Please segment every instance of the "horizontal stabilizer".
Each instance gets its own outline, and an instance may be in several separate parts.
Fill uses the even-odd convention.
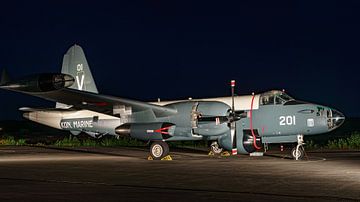
[[[22,107],[18,109],[20,110],[18,111],[29,112],[44,111],[74,111],[70,109],[56,108],[36,108],[26,107]]]
[[[10,79],[8,74],[6,70],[7,69],[3,69],[1,76],[0,86],[1,85],[5,84],[11,81],[10,80]]]

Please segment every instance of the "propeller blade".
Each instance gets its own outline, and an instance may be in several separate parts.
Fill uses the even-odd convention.
[[[200,122],[216,122],[218,126],[219,125],[223,123],[229,122],[229,120],[227,116],[202,116],[197,119]]]
[[[231,80],[231,89],[232,103],[232,112],[234,113],[235,112],[234,101],[234,92],[235,84],[235,80]]]
[[[232,147],[232,155],[237,155],[237,142],[236,127],[236,122],[232,122],[231,125],[231,131]]]
[[[230,128],[231,132],[232,150],[232,155],[237,155],[237,144],[236,127],[236,121],[241,119],[236,115],[235,110],[234,96],[235,92],[235,80],[231,80],[231,89],[232,103],[232,107],[231,112],[229,115]]]

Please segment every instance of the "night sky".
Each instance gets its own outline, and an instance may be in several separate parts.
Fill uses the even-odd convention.
[[[56,1],[49,3],[29,1],[23,2],[0,3],[0,69],[7,68],[11,77],[20,77],[29,74],[45,72],[60,72],[63,54],[75,43],[80,45],[84,50],[100,93],[147,101],[155,101],[159,96],[162,100],[222,96],[230,95],[229,80],[237,79],[237,94],[258,93],[273,89],[284,89],[295,98],[334,107],[349,117],[360,117],[359,75],[360,71],[360,1],[235,1],[231,2],[225,1],[139,1],[131,0],[114,3],[103,1],[96,3],[89,1]],[[11,119],[21,119],[21,114],[17,109],[24,106],[38,107],[55,105],[41,99],[2,90],[0,94],[0,120]]]

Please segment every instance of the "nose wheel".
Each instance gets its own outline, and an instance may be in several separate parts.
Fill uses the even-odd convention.
[[[302,146],[300,147],[299,148],[299,144],[298,146],[294,147],[291,152],[291,156],[296,160],[300,160],[303,159],[303,158],[305,154],[305,152]]]
[[[297,138],[298,142],[297,146],[294,147],[291,152],[291,156],[296,160],[302,160],[305,155],[305,151],[303,145],[305,144],[303,139],[303,135],[298,135]]]

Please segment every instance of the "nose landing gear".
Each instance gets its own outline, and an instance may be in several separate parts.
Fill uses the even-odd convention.
[[[291,152],[291,156],[296,160],[299,160],[303,159],[304,155],[305,155],[305,151],[303,145],[305,144],[303,139],[303,135],[298,135],[297,138],[298,142],[297,146],[294,147]]]

